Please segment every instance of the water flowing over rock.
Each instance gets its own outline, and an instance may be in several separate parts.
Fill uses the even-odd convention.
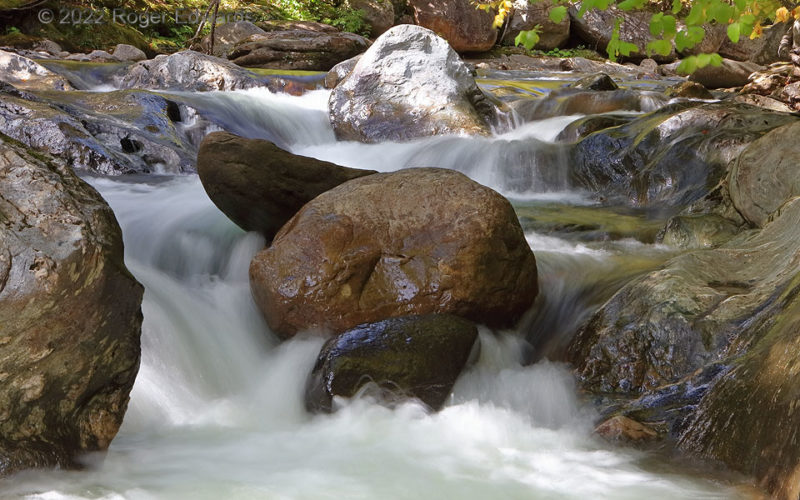
[[[490,50],[494,45],[499,34],[493,27],[494,14],[477,8],[470,0],[440,0],[435,2],[428,0],[411,0],[410,4],[414,11],[415,24],[429,29],[443,37],[456,52],[480,52]]]
[[[139,364],[142,288],[125,269],[121,233],[113,213],[99,194],[76,176],[70,168],[40,154],[33,153],[0,134],[0,378],[0,475],[28,467],[73,466],[77,455],[106,449],[120,426]]]
[[[515,45],[515,38],[522,31],[530,30],[539,27],[539,40],[534,48],[541,50],[549,50],[564,46],[569,39],[570,31],[570,19],[568,15],[559,23],[555,23],[549,19],[550,11],[557,5],[551,0],[544,0],[533,2],[526,0],[514,0],[513,5],[513,10],[502,40],[503,45]]]
[[[300,331],[314,329],[339,333],[360,324],[411,314],[450,313],[492,326],[512,325],[531,305],[538,292],[535,260],[510,203],[497,193],[452,170],[427,168],[404,170],[388,174],[377,174],[350,181],[322,194],[304,206],[279,232],[272,245],[255,256],[250,267],[251,286],[256,301],[273,331],[282,338],[288,338]]]
[[[375,171],[346,168],[324,161],[292,154],[281,149],[269,141],[257,139],[247,139],[225,132],[215,132],[205,137],[198,153],[197,170],[206,192],[218,208],[243,229],[250,231],[258,231],[270,241],[284,224],[304,205],[317,196],[349,180],[376,173]]]
[[[37,63],[32,60],[16,54],[0,50],[0,81],[11,84],[19,88],[31,90],[71,90],[72,88],[68,81]]]
[[[187,144],[178,132],[176,121],[181,121],[177,104],[154,94],[138,91],[120,91],[105,93],[60,93],[49,96],[53,102],[49,104],[31,95],[19,96],[16,92],[0,92],[0,132],[5,134],[37,150],[47,152],[65,160],[74,168],[87,170],[106,175],[160,172],[186,172],[194,170],[194,146]]]
[[[265,78],[223,59],[189,50],[185,50],[171,55],[159,55],[155,59],[138,62],[129,67],[120,75],[116,77],[118,87],[126,89],[177,90],[202,91],[247,89],[266,85]]]
[[[359,35],[351,33],[332,33],[303,30],[275,31],[251,36],[235,46],[228,56],[231,61],[241,66],[274,69],[326,71],[338,63],[353,57],[367,49],[369,41]]]
[[[323,347],[306,385],[306,407],[313,412],[328,412],[332,410],[333,396],[352,397],[362,391],[392,403],[415,397],[436,411],[442,407],[457,378],[467,363],[478,339],[478,330],[472,322],[452,315],[433,314],[424,316],[405,316],[359,326],[329,340]]]
[[[384,141],[403,141],[415,138],[447,133],[488,134],[491,126],[498,123],[500,110],[477,86],[470,70],[444,40],[428,29],[410,25],[402,25],[393,28],[380,37],[360,59],[348,77],[332,91],[329,102],[332,126],[340,140],[356,140],[369,143]]]
[[[620,111],[653,112],[666,105],[669,100],[664,95],[656,92],[630,90],[626,89],[599,91],[589,91],[578,88],[564,88],[552,91],[546,96],[536,99],[522,99],[511,104],[516,114],[525,121],[531,121],[560,116],[578,114],[585,114],[590,115]]]
[[[725,102],[704,104],[693,102],[674,103],[624,125],[594,132],[579,141],[572,153],[571,174],[574,185],[584,188],[600,197],[637,207],[683,207],[702,197],[726,175],[731,165],[748,143],[772,129],[795,120],[792,116],[746,105]]]

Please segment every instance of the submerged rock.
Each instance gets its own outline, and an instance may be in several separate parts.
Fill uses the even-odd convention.
[[[306,407],[313,412],[331,412],[334,395],[349,398],[365,390],[386,401],[392,402],[415,397],[436,411],[442,407],[457,378],[467,363],[478,339],[478,330],[472,322],[452,315],[433,314],[424,316],[405,316],[358,326],[330,340],[323,347],[306,385]]]
[[[74,466],[77,455],[106,449],[120,426],[139,364],[142,288],[125,269],[121,231],[110,208],[95,190],[79,179],[70,168],[40,153],[33,153],[0,134],[0,379],[0,475],[31,467]]]
[[[242,229],[260,232],[270,241],[284,224],[304,205],[317,196],[349,180],[376,173],[375,171],[346,168],[324,161],[292,154],[283,150],[267,140],[242,138],[226,132],[216,132],[206,136],[200,147],[197,163],[197,170],[206,192],[217,207]]]
[[[272,245],[255,256],[250,267],[251,286],[256,301],[273,331],[283,339],[313,328],[337,334],[360,324],[411,314],[450,313],[493,326],[510,326],[530,307],[538,292],[536,262],[510,203],[499,194],[450,169],[423,168],[374,175],[352,180],[324,193],[305,205],[279,232]]]
[[[293,31],[276,31],[253,35],[236,45],[228,56],[231,61],[241,66],[274,69],[326,71],[338,63],[353,57],[367,49],[369,41],[359,35],[351,33],[331,33],[301,30]]]
[[[37,63],[30,59],[13,53],[0,50],[0,81],[13,85],[18,88],[29,90],[73,90],[68,81]]]
[[[223,59],[189,50],[185,50],[174,54],[157,56],[155,59],[138,62],[125,69],[123,73],[116,77],[118,87],[126,89],[179,90],[195,91],[232,90],[266,86],[265,78]]]
[[[435,2],[428,0],[409,0],[414,12],[414,18],[417,25],[429,29],[443,37],[456,52],[480,52],[490,50],[494,45],[498,36],[498,31],[493,26],[494,14],[477,8],[470,0],[439,0]]]
[[[497,124],[500,111],[478,87],[470,70],[444,40],[428,29],[416,26],[402,25],[393,28],[380,37],[360,59],[348,77],[336,86],[330,95],[329,108],[333,127],[339,140],[356,140],[369,143],[384,141],[402,141],[438,134],[459,133],[488,135],[492,125]]]

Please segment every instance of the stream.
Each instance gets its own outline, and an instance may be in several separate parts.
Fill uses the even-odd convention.
[[[128,268],[145,287],[141,366],[123,426],[105,456],[86,456],[84,471],[24,471],[0,483],[0,498],[53,500],[94,499],[419,499],[518,499],[716,499],[744,497],[735,477],[647,451],[616,447],[591,433],[597,414],[581,399],[569,367],[546,359],[563,349],[580,323],[630,278],[658,266],[677,251],[636,235],[653,234],[664,222],[642,214],[596,207],[586,194],[571,189],[561,167],[566,160],[554,138],[576,115],[525,123],[489,138],[435,137],[404,143],[365,144],[335,141],[326,113],[327,91],[317,90],[298,98],[259,90],[199,94],[166,93],[221,121],[233,134],[270,139],[293,152],[353,167],[390,171],[421,165],[456,169],[512,199],[538,263],[541,294],[532,313],[515,331],[481,332],[482,350],[478,363],[463,373],[443,411],[434,414],[411,402],[390,410],[364,398],[346,402],[334,415],[310,416],[303,408],[303,386],[323,340],[304,336],[281,344],[268,329],[251,298],[247,272],[251,257],[265,245],[262,237],[238,229],[208,199],[196,175],[113,178],[85,177],[110,203],[123,230]],[[591,213],[598,220],[596,233],[552,229],[562,220]],[[607,226],[629,228],[611,239],[602,232]]]

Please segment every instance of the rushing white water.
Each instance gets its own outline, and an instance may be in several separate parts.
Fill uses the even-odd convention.
[[[86,471],[27,471],[0,485],[1,497],[52,500],[95,499],[301,499],[576,498],[663,499],[732,498],[736,492],[710,479],[679,473],[664,465],[654,469],[647,453],[611,447],[590,434],[593,414],[578,401],[572,376],[565,366],[544,362],[529,367],[522,364],[528,346],[515,331],[495,335],[483,330],[481,360],[461,376],[445,409],[432,415],[413,402],[390,410],[363,399],[350,402],[334,415],[309,416],[303,408],[303,385],[323,340],[303,337],[279,345],[262,320],[249,295],[246,267],[264,240],[235,228],[209,201],[196,177],[181,177],[159,181],[139,182],[91,179],[115,211],[123,229],[128,267],[145,287],[142,365],[123,426],[105,457],[86,457]],[[372,156],[384,170],[398,169],[429,148],[429,160],[436,166],[455,166],[447,160],[465,147],[463,170],[481,180],[479,172],[468,171],[476,157],[501,164],[502,150],[515,140],[546,144],[566,119],[490,139],[442,138],[417,141],[409,145],[345,145],[316,151],[321,156],[343,158],[348,165]],[[250,100],[232,97],[245,108],[262,107],[264,133],[285,134],[295,151],[309,151],[326,141],[314,102],[320,95],[303,98],[274,98],[258,93]],[[574,255],[582,252],[559,238],[528,235],[537,250]],[[208,97],[210,107],[231,96]],[[605,259],[607,255],[601,252],[579,258]],[[284,121],[291,120],[297,128],[287,132]]]

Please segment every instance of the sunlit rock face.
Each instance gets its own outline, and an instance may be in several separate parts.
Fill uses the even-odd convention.
[[[72,87],[66,79],[54,73],[32,60],[16,54],[4,51],[0,51],[0,82],[5,82],[13,85],[18,88],[32,90],[72,90]]]
[[[477,8],[470,0],[409,0],[414,12],[414,19],[417,25],[427,28],[443,36],[454,49],[459,52],[480,52],[490,50],[494,45],[498,36],[498,30],[493,27],[494,14]]]
[[[351,180],[315,198],[286,224],[269,247],[255,256],[250,267],[251,286],[257,303],[274,332],[285,339],[305,330],[320,330],[336,334],[358,325],[411,314],[450,313],[492,326],[510,326],[530,307],[538,292],[536,263],[511,204],[501,195],[452,170],[427,168],[372,175]]]
[[[0,475],[26,467],[71,466],[76,455],[106,449],[117,432],[126,409],[130,392],[139,366],[142,288],[124,267],[121,231],[110,208],[96,191],[82,181],[67,167],[0,136],[0,381]]]
[[[474,134],[487,135],[500,118],[501,112],[477,86],[470,70],[446,41],[428,29],[411,25],[402,25],[393,28],[380,37],[358,61],[350,74],[333,89],[329,102],[330,118],[338,139],[374,143],[384,141],[402,141],[439,134]]]

